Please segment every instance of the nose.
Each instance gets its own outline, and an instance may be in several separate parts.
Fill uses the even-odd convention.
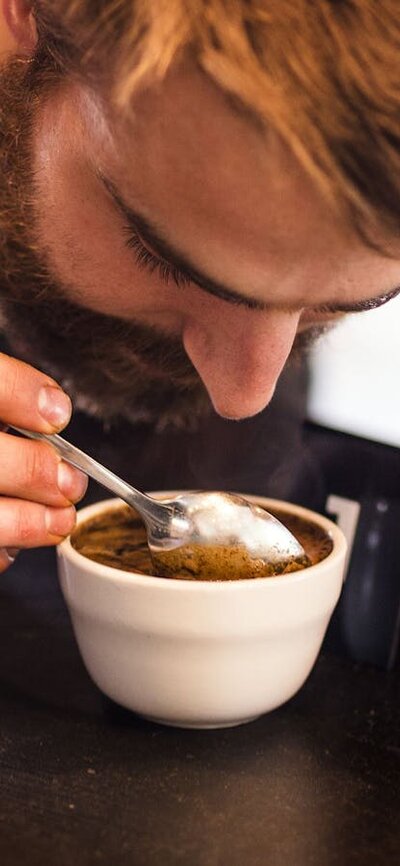
[[[223,417],[238,420],[253,416],[267,406],[272,397],[279,377],[293,345],[300,317],[298,312],[273,310],[263,311],[236,309],[229,315],[221,315],[219,319],[212,322],[188,322],[184,328],[183,339],[185,350],[205,385],[216,412]]]

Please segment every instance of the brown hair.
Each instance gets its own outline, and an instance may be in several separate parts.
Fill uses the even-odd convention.
[[[275,128],[333,204],[345,210],[361,231],[372,222],[392,234],[397,233],[400,221],[400,19],[397,0],[283,0],[32,0],[40,35],[37,62],[49,61],[62,74],[73,72],[107,80],[120,107],[126,109],[136,88],[149,81],[162,78],[173,64],[189,53],[201,69],[262,126]]]

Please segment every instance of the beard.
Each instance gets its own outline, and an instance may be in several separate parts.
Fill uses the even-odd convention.
[[[21,358],[53,376],[70,395],[75,406],[110,423],[122,418],[135,422],[153,423],[159,430],[168,427],[195,428],[199,420],[211,411],[211,403],[203,383],[178,340],[161,334],[153,328],[93,311],[70,300],[68,288],[53,276],[44,251],[35,235],[35,186],[31,163],[33,122],[38,108],[50,89],[60,82],[53,72],[34,62],[13,61],[0,72],[0,323],[11,349]],[[327,328],[317,326],[300,333],[296,338],[290,357],[297,359]]]

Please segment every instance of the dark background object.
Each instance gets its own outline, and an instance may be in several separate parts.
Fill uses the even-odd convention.
[[[358,661],[369,662],[388,669],[399,665],[400,593],[400,449],[312,425],[305,427],[305,440],[318,463],[323,485],[326,509],[329,497],[333,494],[347,501],[359,503],[360,509],[345,586],[328,631],[325,645],[330,649]]]
[[[350,657],[356,660],[370,662],[391,669],[395,664],[398,657],[400,617],[400,500],[370,499],[361,499],[361,509],[346,581],[338,609],[332,622],[328,638],[333,649],[345,649]]]

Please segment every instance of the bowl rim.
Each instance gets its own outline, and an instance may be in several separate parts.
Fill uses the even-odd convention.
[[[319,513],[300,505],[286,501],[254,494],[238,493],[255,504],[260,504],[266,507],[271,506],[317,524],[326,532],[333,542],[332,551],[322,560],[307,568],[281,575],[218,581],[163,577],[130,572],[100,563],[90,559],[77,551],[71,544],[71,535],[64,539],[57,547],[57,556],[68,560],[104,581],[124,585],[139,585],[156,588],[194,592],[212,592],[243,591],[244,586],[251,592],[251,587],[287,585],[308,580],[314,576],[317,570],[324,570],[335,560],[345,558],[347,550],[347,542],[343,532],[332,520]],[[77,509],[77,522],[75,528],[82,522],[95,516],[102,511],[117,508],[124,504],[123,500],[111,497]],[[149,495],[160,499],[178,495],[189,491],[183,490],[150,491]]]

